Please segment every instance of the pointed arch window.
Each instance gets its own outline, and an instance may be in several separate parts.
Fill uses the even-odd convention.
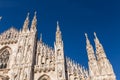
[[[3,69],[7,67],[8,62],[10,54],[9,50],[6,48],[4,50],[3,48],[0,52],[0,69]]]

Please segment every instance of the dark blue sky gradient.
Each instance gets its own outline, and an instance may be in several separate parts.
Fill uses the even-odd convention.
[[[43,41],[50,46],[54,47],[53,46],[55,40],[56,22],[58,20],[60,24],[60,26],[62,33],[64,44],[65,55],[69,57],[82,65],[86,67],[88,67],[88,60],[86,50],[86,43],[84,33],[88,33],[89,38],[93,46],[94,46],[94,39],[93,32],[96,32],[98,37],[103,45],[108,58],[113,66],[115,73],[117,77],[117,80],[120,80],[120,53],[120,1],[114,0],[18,0],[0,0],[0,16],[4,17],[1,19],[0,24],[0,33],[6,30],[12,26],[13,26],[18,29],[22,28],[23,24],[24,21],[28,12],[30,12],[30,19],[32,19],[34,14],[34,11],[37,11],[38,25],[37,27],[38,31],[38,38],[42,32],[43,36]]]

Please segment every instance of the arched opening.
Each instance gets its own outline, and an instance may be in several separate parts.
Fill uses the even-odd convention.
[[[5,47],[1,49],[0,52],[0,69],[8,68],[7,67],[8,63],[10,54],[10,49],[7,47]]]
[[[38,80],[50,80],[50,77],[46,75],[42,75]]]

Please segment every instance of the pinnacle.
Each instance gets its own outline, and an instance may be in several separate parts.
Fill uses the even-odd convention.
[[[40,41],[42,41],[42,32],[40,35]]]
[[[30,19],[29,18],[30,13],[28,11],[26,20]]]
[[[57,21],[57,25],[59,25],[59,21]]]
[[[95,39],[94,40],[95,42],[99,43],[99,41],[95,32],[94,33]]]
[[[34,14],[35,16],[37,13],[37,11],[35,11]]]
[[[37,12],[35,10],[34,15],[34,20],[36,17]]]
[[[26,31],[28,29],[29,21],[29,13],[28,11],[27,16],[24,22],[23,26],[23,30]]]
[[[87,45],[90,44],[90,41],[89,41],[87,33],[85,33],[86,41]]]
[[[88,39],[88,36],[86,32],[85,35],[86,39]]]
[[[94,35],[96,39],[97,37],[96,32],[94,32]]]
[[[57,23],[57,31],[60,31],[59,22],[58,20]]]

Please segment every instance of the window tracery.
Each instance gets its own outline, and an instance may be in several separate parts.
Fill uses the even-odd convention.
[[[7,49],[3,49],[0,53],[0,69],[3,69],[7,67],[8,62],[10,54],[9,50]]]

